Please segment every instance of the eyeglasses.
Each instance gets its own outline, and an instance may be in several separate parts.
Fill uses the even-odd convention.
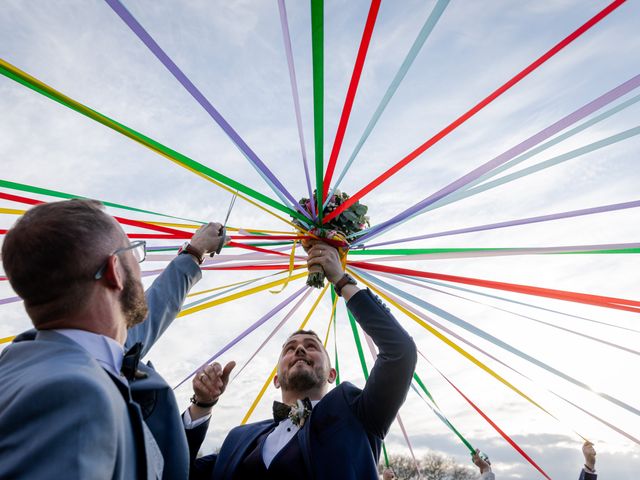
[[[128,250],[132,250],[133,255],[137,262],[140,263],[144,261],[146,257],[146,241],[135,241],[128,246],[115,250],[110,256],[119,254]],[[102,278],[107,267],[108,259],[99,269],[94,276],[94,280],[98,280]]]

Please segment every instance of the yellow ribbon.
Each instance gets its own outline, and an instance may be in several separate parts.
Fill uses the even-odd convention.
[[[4,208],[0,208],[0,214],[5,214],[22,215],[27,211],[25,210],[16,209]]]
[[[0,338],[0,344],[5,343],[7,343],[12,341],[17,337],[15,336],[10,336],[8,337]]]
[[[296,241],[293,242],[291,253],[289,260],[288,275],[285,282],[279,290],[270,290],[270,293],[274,294],[278,294],[282,292],[286,287],[289,283],[290,279],[292,278],[292,274],[294,270],[295,254],[296,245]]]
[[[260,391],[248,410],[241,422],[242,425],[246,424],[249,419],[262,398],[267,389],[269,385],[273,380],[277,372],[277,364],[265,382],[262,387]],[[327,290],[329,285],[327,284],[322,291],[312,306],[310,310],[304,320],[297,329],[299,330],[304,329],[307,323],[311,317],[317,306],[321,300],[324,296]]]
[[[264,279],[275,274],[271,274],[260,277],[256,279],[245,280],[238,282],[222,286],[200,291],[194,292],[187,295],[187,297],[191,297],[212,292],[229,288],[239,285],[248,283]],[[277,272],[280,273],[282,272]]]
[[[85,115],[111,128],[166,158],[176,164],[194,173],[221,188],[239,197],[262,210],[301,231],[302,229],[289,220],[271,211],[232,188],[227,186],[216,180],[171,157],[160,150],[152,146],[145,143],[118,124],[112,120],[54,89],[46,84],[2,59],[0,59],[0,64],[6,69],[19,77],[27,78],[31,83],[36,85],[43,90],[53,94],[62,98],[80,112]]]
[[[289,280],[289,277],[283,279],[277,280],[260,286],[245,290],[217,299],[183,310],[179,313],[177,317],[182,317],[209,308],[235,300],[279,285]],[[290,280],[295,280],[306,275],[306,271],[293,276]]]
[[[361,282],[386,300],[439,339],[469,360],[477,366],[484,370],[499,381],[519,395],[549,415],[556,419],[551,413],[501,376],[496,372],[472,355],[449,339],[441,333],[414,314],[394,301],[391,297],[365,280],[350,269],[347,270]]]
[[[331,311],[330,320],[327,329],[324,342],[323,343],[324,348],[326,349],[326,348],[331,327],[333,321],[335,321],[335,315],[337,304],[338,298],[337,294],[333,301],[332,309]]]

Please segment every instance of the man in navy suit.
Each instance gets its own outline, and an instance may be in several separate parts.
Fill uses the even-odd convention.
[[[188,291],[201,275],[199,266],[206,253],[215,251],[223,238],[219,237],[220,224],[208,224],[194,235],[190,243],[156,280],[145,298],[140,279],[139,262],[145,259],[145,242],[130,242],[114,218],[105,213],[97,201],[73,200],[39,205],[28,211],[7,234],[2,249],[3,265],[12,287],[23,299],[26,310],[36,329],[21,334],[0,355],[0,478],[24,479],[187,479],[189,465],[187,442],[173,393],[164,380],[148,365],[138,364],[135,355],[124,355],[123,343],[143,356],[176,316]]]
[[[417,360],[415,343],[378,298],[368,290],[359,290],[354,279],[344,273],[336,248],[321,242],[312,242],[308,247],[308,266],[320,265],[338,293],[347,301],[347,306],[362,328],[373,340],[380,352],[363,390],[346,381],[330,391],[329,386],[337,377],[321,341],[313,331],[296,331],[286,340],[280,355],[274,386],[282,390],[282,403],[274,403],[274,418],[234,428],[227,436],[218,454],[203,457],[195,461],[191,478],[199,480],[279,479],[354,480],[378,479],[377,466],[382,442],[406,397]]]

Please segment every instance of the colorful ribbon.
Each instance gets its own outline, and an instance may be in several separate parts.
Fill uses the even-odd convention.
[[[523,449],[513,440],[494,422],[478,407],[456,386],[427,358],[421,353],[421,354],[438,372],[467,402],[475,410],[510,444],[513,448],[546,478],[549,480],[551,479]]]
[[[614,1],[532,63],[469,110],[451,123],[373,181],[364,187],[324,218],[323,223],[330,221],[374,189],[411,162],[482,109],[519,82],[591,28],[624,3],[627,0],[614,0]]]
[[[346,173],[351,166],[359,152],[373,130],[379,119],[407,73],[421,49],[437,23],[448,4],[450,0],[438,0],[432,11],[426,20],[400,67],[386,91],[364,131],[361,137],[341,172],[330,194],[325,196],[327,202],[341,183]],[[330,185],[330,177],[329,181],[325,180],[326,185]]]
[[[179,165],[224,189],[236,195],[236,190],[263,203],[305,222],[307,218],[301,214],[262,194],[166,146],[70,98],[52,88],[0,58],[0,73],[13,80],[118,132],[143,145]],[[238,193],[239,197],[257,206],[272,215],[273,213]],[[291,225],[294,225],[285,218],[277,217]]]
[[[568,291],[544,288],[532,286],[493,281],[481,279],[435,273],[368,263],[364,262],[351,262],[350,266],[376,271],[447,281],[472,285],[495,289],[568,301],[640,313],[640,301]]]
[[[284,0],[278,0],[279,13],[288,68],[296,119],[297,127],[302,158],[309,198],[313,199],[313,194],[306,151],[302,121],[299,96],[294,62],[288,25],[286,8]],[[316,216],[316,204],[311,200],[311,214],[314,219]]]
[[[364,272],[360,271],[360,275],[372,282],[424,309],[440,317],[445,319],[463,329],[499,347],[560,378],[600,397],[636,415],[640,415],[640,410],[615,397],[605,393],[594,391],[590,386],[551,366],[514,347],[468,322],[442,309],[381,280],[374,277]]]
[[[189,79],[150,35],[125,7],[119,0],[104,0],[169,71],[187,91],[203,108],[209,115],[222,129],[275,193],[279,196],[284,203],[290,202],[290,205],[297,209],[310,220],[309,216],[305,210],[301,208],[296,200],[226,120],[194,84]]]
[[[317,208],[317,216],[319,221],[322,221],[323,215],[323,202],[321,192],[323,192],[323,178],[324,170],[323,165],[324,143],[324,39],[324,0],[311,0],[311,17],[312,51],[313,89],[314,111],[314,134],[315,156],[315,164]]]
[[[478,167],[390,219],[377,225],[359,238],[363,241],[378,232],[384,231],[423,210],[443,198],[455,192],[469,183],[527,150],[608,104],[640,86],[640,74],[609,91],[575,111],[535,134],[491,160]],[[352,197],[333,212],[337,211],[353,198]]]
[[[372,0],[369,10],[355,62],[350,82],[348,88],[333,145],[324,178],[323,185],[322,202],[328,199],[329,188],[336,165],[344,137],[360,79],[380,6],[382,0]]]

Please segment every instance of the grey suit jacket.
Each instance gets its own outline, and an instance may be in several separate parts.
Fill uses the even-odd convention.
[[[139,408],[130,398],[126,384],[121,388],[99,364],[80,346],[63,335],[53,332],[39,331],[33,341],[18,341],[4,349],[0,357],[0,437],[0,479],[46,479],[57,478],[80,479],[119,479],[156,478],[155,472],[147,470],[147,462],[142,418]]]
[[[188,454],[182,429],[158,429],[162,417],[179,420],[179,413],[172,393],[168,392],[154,408],[143,413],[137,403],[132,401],[130,388],[122,379],[112,377],[80,346],[66,337],[55,332],[41,331],[34,335],[31,331],[22,335],[0,353],[0,478],[23,479],[149,479],[160,478],[163,462],[159,452],[170,457],[165,460],[165,478],[187,478],[174,472],[175,459],[187,458],[178,462],[180,473],[188,467]],[[146,353],[175,317],[189,288],[200,277],[200,269],[187,255],[175,259],[157,279],[146,294],[150,309],[148,319],[130,331],[127,344],[144,341]],[[147,391],[157,388],[159,375],[154,371],[145,387]],[[172,448],[180,453],[174,459],[171,455]],[[177,441],[172,441],[173,432],[178,432]],[[145,391],[142,380],[137,389]],[[146,415],[149,427],[142,420]]]

